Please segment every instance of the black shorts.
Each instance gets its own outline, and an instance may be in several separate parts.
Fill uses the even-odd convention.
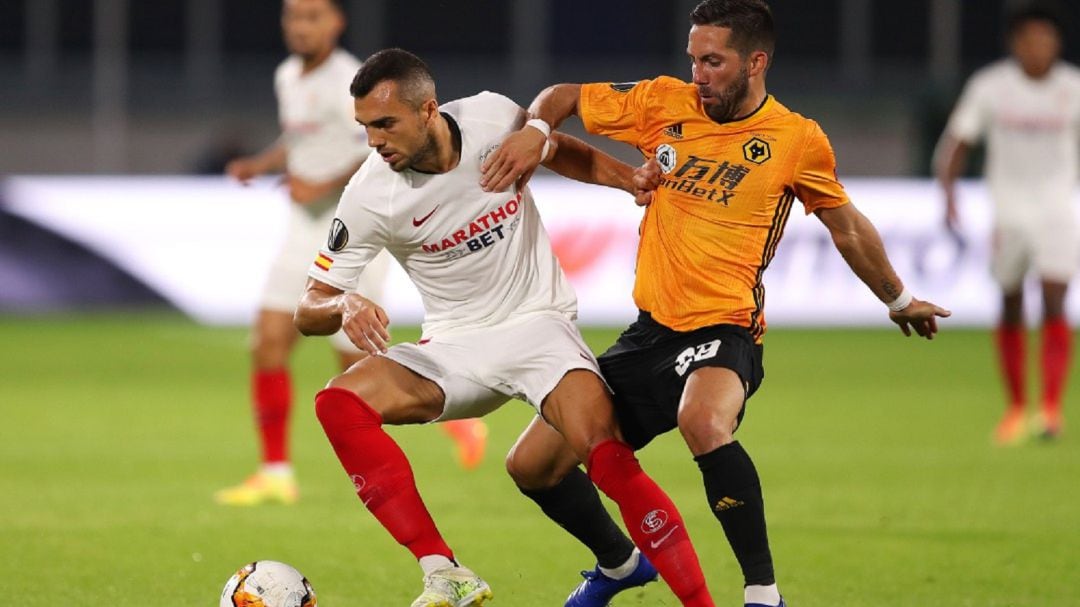
[[[657,436],[677,427],[678,408],[686,381],[692,371],[702,367],[723,367],[735,371],[743,382],[747,398],[755,392],[764,378],[762,362],[763,346],[755,343],[746,328],[734,325],[715,325],[687,332],[676,331],[659,324],[646,312],[641,312],[637,320],[624,331],[614,345],[598,358],[602,374],[614,392],[615,412],[625,439],[635,449],[641,448]],[[739,414],[740,423],[746,407]]]

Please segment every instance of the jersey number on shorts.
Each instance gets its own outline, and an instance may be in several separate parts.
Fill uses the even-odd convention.
[[[700,361],[714,357],[717,353],[721,344],[721,340],[717,339],[694,347],[690,347],[679,354],[676,358],[675,372],[681,377],[685,374],[692,362]]]

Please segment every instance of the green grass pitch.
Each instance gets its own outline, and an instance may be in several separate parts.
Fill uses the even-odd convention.
[[[303,496],[296,507],[226,508],[211,503],[211,493],[254,469],[255,449],[247,395],[246,332],[203,327],[169,314],[139,314],[0,319],[0,592],[12,603],[27,606],[212,606],[231,572],[252,559],[278,559],[294,564],[310,578],[324,607],[407,606],[420,590],[420,570],[360,505],[313,416],[312,395],[333,372],[333,357],[323,340],[306,340],[296,355],[293,448]],[[771,539],[782,590],[793,607],[872,606],[1022,607],[1080,605],[1080,441],[1068,433],[1058,443],[995,449],[988,440],[1002,400],[987,332],[950,330],[946,320],[943,333],[931,343],[883,330],[774,330],[766,340],[766,382],[753,400],[739,438],[755,458],[765,487]],[[457,556],[493,584],[496,607],[553,607],[561,602],[593,559],[516,491],[502,468],[502,457],[531,415],[531,409],[515,401],[488,418],[492,429],[490,458],[475,472],[460,471],[450,459],[450,444],[436,427],[392,428],[411,459],[423,494]],[[709,513],[696,468],[676,434],[668,434],[641,453],[644,466],[669,491],[686,517],[718,605],[741,605],[740,577],[720,528]],[[616,599],[622,607],[678,605],[662,583]],[[615,330],[589,330],[588,342],[599,351],[614,341]],[[415,331],[397,330],[396,339],[415,339]]]

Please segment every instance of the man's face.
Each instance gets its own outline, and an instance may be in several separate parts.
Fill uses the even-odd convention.
[[[344,17],[335,7],[330,0],[283,0],[282,24],[285,42],[289,51],[305,58],[318,57],[334,48],[344,28]]]
[[[354,100],[355,118],[366,130],[369,145],[374,148],[396,173],[412,167],[435,152],[435,141],[431,128],[433,119],[437,112],[437,104],[434,99],[426,100],[418,110],[401,98],[398,82],[382,81],[377,84],[368,95]]]
[[[1012,35],[1010,42],[1010,50],[1013,55],[1021,64],[1025,72],[1034,77],[1040,77],[1046,74],[1059,57],[1061,52],[1062,42],[1057,28],[1050,22],[1036,19],[1032,19],[1021,24]]]
[[[728,44],[732,32],[729,28],[707,25],[694,25],[690,30],[687,50],[692,66],[692,81],[698,87],[699,95],[706,112],[716,122],[726,122],[738,117],[739,111],[749,92],[749,60],[741,57],[738,51]]]

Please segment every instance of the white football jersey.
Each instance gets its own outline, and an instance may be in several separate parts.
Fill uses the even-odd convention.
[[[442,105],[441,110],[461,136],[460,164],[445,174],[428,174],[410,170],[395,173],[383,159],[372,158],[355,175],[343,193],[328,243],[308,273],[312,278],[346,291],[353,290],[364,267],[385,247],[396,258],[417,287],[425,308],[424,337],[456,329],[489,326],[519,315],[543,311],[562,313],[572,319],[576,317],[576,297],[556,258],[529,189],[499,193],[484,193],[479,184],[482,162],[508,134],[523,127],[527,115],[515,102],[498,94],[485,92]]]
[[[1031,208],[1067,205],[1077,184],[1080,149],[1080,69],[1064,62],[1057,63],[1043,79],[1030,79],[1015,60],[1005,59],[982,69],[970,79],[950,120],[947,131],[953,136],[970,144],[985,137],[987,146],[986,178],[999,212],[1012,213]]]
[[[339,177],[349,171],[352,166],[364,160],[370,151],[364,130],[355,122],[354,100],[349,91],[350,85],[361,64],[359,60],[344,50],[336,49],[322,64],[307,74],[302,74],[302,60],[294,54],[279,65],[275,74],[275,90],[278,102],[279,119],[287,152],[287,171],[303,179],[319,182]]]

